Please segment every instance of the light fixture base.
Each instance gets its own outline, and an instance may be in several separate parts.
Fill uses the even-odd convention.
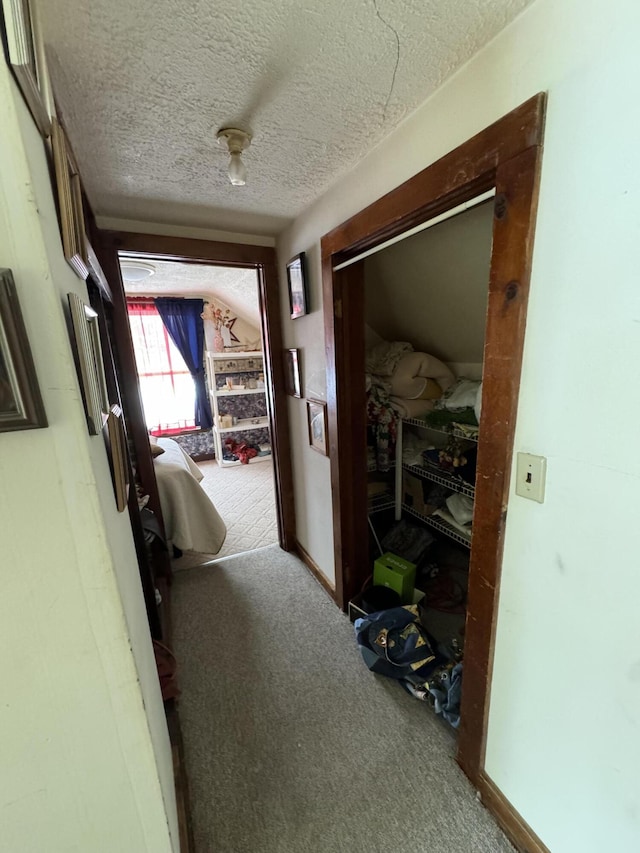
[[[240,129],[234,128],[222,128],[217,133],[217,140],[219,145],[226,145],[230,154],[239,153],[248,148],[251,142],[252,135]]]

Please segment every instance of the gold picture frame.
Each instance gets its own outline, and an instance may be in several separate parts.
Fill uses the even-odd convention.
[[[117,510],[122,513],[126,508],[129,494],[129,475],[128,454],[124,427],[123,412],[119,405],[111,405],[107,419],[107,447],[110,460]]]
[[[89,273],[89,263],[82,197],[82,187],[77,165],[64,130],[58,120],[53,117],[51,125],[52,147],[59,208],[61,234],[65,259],[80,278],[85,281]]]
[[[43,137],[49,137],[51,130],[51,123],[46,103],[47,99],[46,92],[47,85],[44,53],[39,37],[37,16],[29,0],[1,0],[6,44],[7,59],[26,103]]]

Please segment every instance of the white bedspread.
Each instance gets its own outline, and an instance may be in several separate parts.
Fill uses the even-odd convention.
[[[184,551],[193,551],[215,555],[221,548],[226,536],[226,526],[207,494],[200,485],[203,475],[199,468],[174,440],[166,438],[158,438],[158,444],[166,451],[154,459],[154,464],[166,534],[167,538],[178,548]]]

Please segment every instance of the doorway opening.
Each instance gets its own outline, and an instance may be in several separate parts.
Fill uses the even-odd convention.
[[[143,261],[120,252],[119,261],[145,419],[150,441],[166,536],[171,549],[173,571],[278,543],[278,537],[270,424],[268,416],[257,270],[164,260]]]
[[[367,511],[370,533],[369,566],[390,553],[416,567],[412,602],[420,604],[421,620],[438,650],[444,674],[455,669],[464,658],[466,613],[481,408],[484,345],[493,221],[493,204],[481,198],[457,213],[368,256],[363,262],[367,405]],[[459,724],[459,710],[454,701],[443,713],[454,728]],[[411,603],[408,592],[401,603]]]
[[[497,605],[523,345],[541,158],[545,96],[540,93],[325,236],[322,241],[324,313],[327,356],[328,416],[332,482],[337,603],[345,609],[372,571],[362,554],[361,543],[368,538],[367,495],[367,424],[365,400],[365,254],[462,204],[495,189],[488,298],[484,339],[482,414],[477,445],[477,468],[465,631],[464,671],[457,759],[459,764],[491,804],[492,810],[510,833],[514,827],[502,819],[509,806],[500,802],[484,772],[484,762]]]

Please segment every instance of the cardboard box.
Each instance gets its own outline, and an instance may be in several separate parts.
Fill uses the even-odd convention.
[[[424,488],[424,480],[404,470],[403,475],[403,499],[406,504],[419,512],[424,513],[425,509]]]
[[[412,603],[415,583],[416,565],[388,551],[377,559],[374,564],[373,585],[383,585],[396,591],[399,595],[403,604]]]

